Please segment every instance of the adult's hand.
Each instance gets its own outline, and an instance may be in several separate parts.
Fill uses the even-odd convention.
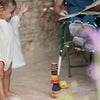
[[[54,8],[55,13],[59,14],[60,13],[62,12],[66,15],[68,15],[67,11],[62,9],[62,8],[64,1],[65,0],[56,0],[56,2]]]
[[[66,15],[68,15],[68,12],[65,10],[61,10],[60,13],[62,12]]]

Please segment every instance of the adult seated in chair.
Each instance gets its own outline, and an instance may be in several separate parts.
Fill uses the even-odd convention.
[[[89,29],[94,28],[94,26],[86,22],[90,22],[95,23],[95,16],[93,15],[86,15],[82,16],[84,15],[78,15],[80,16],[71,17],[70,19],[71,21],[80,22],[84,22],[82,23],[70,23],[69,27],[70,33],[73,37],[73,42],[78,46],[84,46],[85,44],[88,40],[88,38],[86,30]],[[67,15],[70,14],[76,13],[81,11],[94,2],[94,0],[65,0],[67,3],[67,9],[65,10],[62,9],[62,7],[64,0],[56,0],[56,3],[54,9],[57,14],[60,14],[62,12]]]

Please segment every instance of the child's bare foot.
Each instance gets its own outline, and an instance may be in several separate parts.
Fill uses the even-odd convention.
[[[0,100],[8,100],[8,98],[4,97],[5,98],[0,98]]]
[[[15,93],[10,91],[6,93],[6,96],[19,96]]]

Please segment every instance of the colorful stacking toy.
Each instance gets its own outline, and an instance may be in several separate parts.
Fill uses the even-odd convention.
[[[61,87],[60,89],[59,83],[60,83],[59,79],[59,75],[57,75],[58,67],[57,63],[52,63],[51,66],[51,75],[52,73],[51,78],[51,83],[53,84],[51,97],[54,98],[58,97],[58,95],[60,91]]]

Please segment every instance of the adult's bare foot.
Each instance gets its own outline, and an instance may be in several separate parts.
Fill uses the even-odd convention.
[[[13,97],[18,96],[16,93],[10,91],[6,93],[6,96],[10,97],[8,96],[15,96]]]

